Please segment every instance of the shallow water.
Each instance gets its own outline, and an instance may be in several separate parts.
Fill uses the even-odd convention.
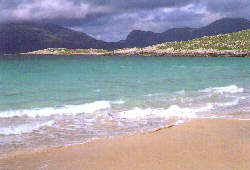
[[[79,143],[97,138],[108,137],[145,131],[175,123],[179,123],[193,118],[214,117],[229,117],[245,119],[250,119],[250,58],[218,58],[196,57],[160,57],[86,56],[1,56],[0,62],[0,152],[4,153],[22,149]]]

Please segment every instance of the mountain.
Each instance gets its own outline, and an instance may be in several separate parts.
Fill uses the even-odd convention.
[[[250,47],[249,43],[250,35],[250,29],[241,31],[227,34],[223,34],[212,36],[205,36],[201,38],[196,38],[192,40],[176,42],[167,42],[160,44],[149,46],[142,48],[133,48],[119,49],[111,51],[96,49],[65,49],[59,48],[55,49],[55,48],[51,49],[51,48],[47,49],[29,52],[23,55],[74,55],[78,54],[87,55],[116,56],[120,55],[125,56],[208,56],[219,57],[226,56],[243,57],[250,56]]]
[[[32,51],[41,49],[50,48],[62,48],[77,49],[82,48],[80,49],[93,48],[99,48],[112,49],[112,47],[118,48],[116,44],[108,43],[103,41],[97,40],[88,35],[84,33],[68,29],[57,25],[51,24],[38,23],[30,22],[26,22],[22,23],[16,23],[0,24],[0,53],[16,53]]]
[[[45,23],[27,22],[12,23],[0,24],[0,53],[16,53],[33,51],[41,49],[52,48],[84,49],[90,48],[112,50],[121,48],[140,47],[144,47],[150,45],[173,41],[184,41],[205,36],[207,36],[235,32],[243,30],[250,28],[250,23],[248,20],[239,18],[223,18],[225,19],[218,20],[204,27],[200,28],[174,28],[166,31],[162,33],[156,33],[149,31],[145,31],[135,30],[130,33],[125,40],[118,42],[106,42],[99,40],[97,40],[90,36],[84,33],[65,28],[57,25]]]
[[[125,47],[135,47],[133,46],[143,47],[155,44],[158,44],[166,42],[179,41],[186,41],[205,36],[212,36],[214,35],[230,33],[248,29],[250,28],[250,21],[240,18],[225,18],[216,21],[204,27],[198,28],[188,28],[190,27],[182,28],[176,28],[170,29],[162,33],[155,33],[146,31],[142,31],[136,30],[131,32],[123,42]]]
[[[130,33],[129,34],[126,39],[127,40],[123,41],[124,46],[132,47],[137,46],[142,47],[146,45],[153,44],[154,44],[159,41],[159,35],[160,35],[159,33],[155,33],[150,31],[145,31],[135,30]]]

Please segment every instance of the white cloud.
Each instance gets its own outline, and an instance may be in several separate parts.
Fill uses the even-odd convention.
[[[64,18],[68,19],[73,18],[84,18],[87,14],[91,14],[101,12],[107,12],[109,11],[109,7],[105,6],[99,6],[95,7],[90,5],[90,3],[82,2],[82,3],[78,5],[69,0],[42,0],[40,1],[35,1],[28,3],[22,3],[18,5],[15,9],[9,9],[1,10],[0,13],[1,16],[0,21],[9,20],[33,20],[37,19],[41,20],[43,19]]]
[[[170,13],[174,11],[175,10],[177,9],[175,8],[162,8],[161,11],[166,13]]]

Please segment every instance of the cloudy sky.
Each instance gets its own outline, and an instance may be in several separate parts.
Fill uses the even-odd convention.
[[[177,27],[201,27],[223,17],[243,17],[250,20],[250,0],[0,0],[0,23],[12,21],[21,21],[25,20],[51,22],[57,24],[80,31],[84,32],[98,39],[109,41],[117,41],[125,38],[130,31],[135,29],[158,32],[162,32],[170,28]]]

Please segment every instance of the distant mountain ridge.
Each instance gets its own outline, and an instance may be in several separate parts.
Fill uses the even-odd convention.
[[[129,33],[126,39],[119,42],[107,42],[96,39],[84,33],[68,29],[57,25],[45,23],[25,22],[14,23],[0,24],[0,53],[18,53],[32,51],[41,49],[52,48],[86,49],[91,48],[111,50],[122,48],[141,47],[149,46],[150,45],[173,41],[184,41],[206,36],[229,33],[244,30],[250,28],[250,21],[240,18],[225,18],[216,21],[204,27],[198,28],[176,28],[170,29],[162,33],[156,33],[149,31],[145,31],[135,30]]]
[[[142,47],[150,45],[164,43],[164,42],[179,41],[184,41],[191,40],[195,38],[199,38],[205,36],[211,36],[219,34],[223,34],[241,31],[241,30],[245,30],[250,28],[250,23],[247,19],[239,18],[225,18],[216,21],[204,27],[198,28],[188,28],[190,27],[182,28],[176,28],[170,29],[162,33],[154,33],[150,31],[143,31],[135,30],[130,33],[125,41],[126,44],[130,47],[137,46]]]

